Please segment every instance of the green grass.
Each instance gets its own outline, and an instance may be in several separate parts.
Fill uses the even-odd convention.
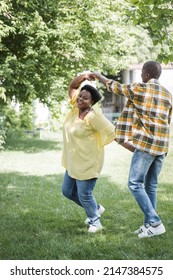
[[[105,206],[106,210],[101,219],[104,227],[103,231],[95,234],[91,234],[87,233],[87,228],[84,224],[86,217],[83,209],[64,198],[61,193],[61,186],[64,170],[61,166],[61,149],[62,145],[61,140],[51,140],[25,139],[8,142],[5,151],[0,152],[0,172],[1,206],[0,224],[1,228],[0,233],[0,260],[72,260],[120,260],[164,260],[173,259],[173,244],[172,240],[173,218],[173,194],[172,190],[173,180],[172,164],[173,160],[173,146],[171,141],[170,151],[167,157],[160,177],[158,191],[158,211],[166,227],[167,231],[164,235],[148,239],[138,239],[132,232],[142,224],[143,220],[143,216],[127,187],[127,182],[131,153],[114,143],[110,144],[106,148],[105,164],[95,190],[95,196],[98,202]]]

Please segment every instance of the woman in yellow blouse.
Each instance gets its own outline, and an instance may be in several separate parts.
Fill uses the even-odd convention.
[[[72,108],[65,119],[63,127],[63,144],[62,164],[66,170],[62,186],[62,192],[64,196],[73,201],[80,206],[83,207],[86,213],[89,226],[88,232],[94,233],[102,228],[100,220],[100,214],[104,211],[104,207],[98,205],[93,195],[93,190],[103,165],[104,157],[104,146],[114,140],[115,136],[115,129],[113,124],[106,119],[102,113],[92,107],[95,104],[101,99],[101,95],[99,93],[93,86],[86,84],[79,89],[82,82],[90,79],[88,74],[81,74],[73,79],[70,84],[68,91]]]

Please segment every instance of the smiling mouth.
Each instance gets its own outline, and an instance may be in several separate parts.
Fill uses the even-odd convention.
[[[82,105],[84,103],[80,101],[77,102],[78,105]]]

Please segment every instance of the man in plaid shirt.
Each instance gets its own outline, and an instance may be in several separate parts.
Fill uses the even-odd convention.
[[[123,146],[133,152],[129,174],[128,186],[144,214],[144,223],[139,229],[135,231],[139,238],[149,237],[162,234],[166,231],[156,211],[156,200],[158,179],[162,166],[164,158],[168,150],[169,142],[170,126],[172,111],[172,96],[170,92],[162,86],[160,84],[158,80],[161,73],[161,65],[154,61],[148,61],[143,65],[141,75],[143,83],[134,83],[127,85],[108,79],[104,76],[98,73],[92,73],[92,77],[97,79],[105,85],[109,91],[127,97],[128,101],[119,118],[116,127],[116,141]]]

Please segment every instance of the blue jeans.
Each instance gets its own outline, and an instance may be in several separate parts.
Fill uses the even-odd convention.
[[[135,198],[139,206],[143,212],[145,217],[144,222],[145,225],[159,225],[161,222],[160,218],[156,212],[157,192],[158,177],[160,173],[165,155],[153,156],[147,153],[140,151],[136,149],[132,157],[130,171],[129,173],[128,186]]]
[[[92,193],[96,183],[97,178],[93,178],[88,180],[81,180],[75,179],[69,176],[67,170],[65,173],[63,182],[62,187],[62,192],[64,196],[73,201],[80,206],[84,208],[86,214],[90,220],[90,224],[95,226],[99,226],[101,225],[100,221],[100,217],[97,212],[98,208],[98,206],[94,197]]]

